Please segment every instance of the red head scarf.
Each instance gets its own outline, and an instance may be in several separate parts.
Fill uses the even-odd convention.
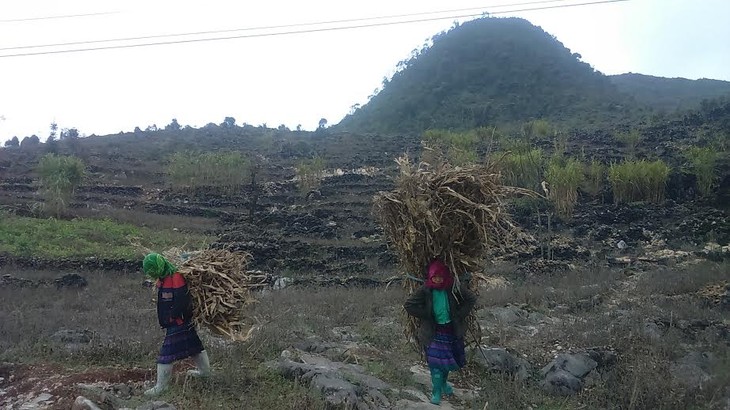
[[[449,289],[453,286],[454,282],[453,276],[446,265],[442,261],[435,259],[428,265],[427,272],[427,279],[425,283],[425,286],[432,289],[436,289],[440,290]]]

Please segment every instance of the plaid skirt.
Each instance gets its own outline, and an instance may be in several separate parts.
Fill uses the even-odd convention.
[[[437,325],[436,332],[430,343],[426,348],[426,357],[429,368],[450,371],[458,370],[466,364],[466,359],[464,343],[463,339],[454,336],[452,325],[448,324],[446,325]]]
[[[186,323],[182,325],[171,327],[166,329],[166,336],[162,345],[157,361],[160,364],[169,364],[182,359],[196,355],[204,350],[202,343],[192,323]]]

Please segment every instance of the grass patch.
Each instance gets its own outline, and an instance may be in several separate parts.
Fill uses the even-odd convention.
[[[198,187],[205,186],[211,186],[223,188],[229,193],[233,193],[248,183],[251,168],[250,161],[239,152],[227,152],[223,153],[209,152],[202,153],[184,152],[177,152],[169,158],[167,171],[175,188],[193,190]]]
[[[592,196],[598,196],[602,191],[606,174],[606,167],[599,161],[594,159],[586,167],[586,176],[583,189]]]
[[[123,223],[119,223],[106,219],[75,219],[70,221],[54,219],[41,219],[15,216],[6,214],[0,218],[0,252],[16,256],[31,256],[51,259],[92,257],[112,259],[135,259],[140,257],[139,250],[132,245],[131,241],[137,239],[141,244],[154,249],[165,249],[193,244],[199,245],[208,241],[207,236],[196,234],[183,234],[170,230],[154,230]]]
[[[583,182],[584,178],[582,165],[578,160],[571,158],[566,159],[557,159],[551,162],[547,170],[545,178],[549,184],[549,198],[553,204],[558,215],[564,218],[570,218],[578,200],[578,188]]]
[[[298,184],[300,191],[305,194],[313,190],[318,188],[324,175],[325,165],[325,161],[322,157],[318,156],[310,159],[300,161],[296,167],[296,173],[299,179]]]
[[[710,194],[716,175],[716,164],[719,156],[717,151],[709,147],[692,147],[687,150],[685,155],[689,162],[690,168],[697,179],[697,187],[699,192],[702,196],[706,196]]]
[[[529,145],[525,144],[516,144],[511,149],[509,153],[503,157],[500,166],[506,179],[506,183],[515,186],[532,189],[537,189],[541,181],[544,166],[544,162],[542,150],[538,149],[531,149]]]
[[[424,133],[423,138],[423,144],[431,149],[436,151],[424,151],[424,161],[434,164],[438,162],[438,159],[441,155],[449,163],[456,166],[460,166],[474,163],[478,161],[477,147],[485,134],[486,130],[481,128],[465,132],[454,132],[446,130],[429,130]]]
[[[658,160],[651,162],[644,160],[638,161],[625,161],[620,164],[612,164],[609,170],[609,180],[611,184],[615,203],[643,201],[658,203],[664,199],[666,183],[670,169],[662,160]]]

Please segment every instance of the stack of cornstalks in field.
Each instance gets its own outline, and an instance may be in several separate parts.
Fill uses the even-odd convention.
[[[401,274],[405,276],[404,284],[409,293],[417,289],[425,278],[425,267],[433,258],[440,257],[456,276],[456,286],[460,286],[459,279],[470,276],[469,287],[477,293],[485,259],[492,249],[501,247],[511,240],[514,227],[505,210],[504,199],[513,194],[528,194],[528,191],[502,185],[500,175],[493,165],[472,165],[459,167],[443,164],[433,167],[428,164],[412,164],[406,156],[396,160],[400,167],[395,189],[390,192],[379,192],[374,199],[374,212],[390,246],[399,258]],[[479,339],[481,332],[473,310],[468,320],[470,335]],[[406,336],[413,339],[417,332],[418,320],[408,317],[405,332]]]
[[[251,259],[251,255],[247,253],[232,252],[227,250],[211,249],[189,253],[185,259],[180,256],[186,254],[174,249],[163,252],[164,256],[178,267],[178,272],[182,274],[186,281],[194,304],[194,322],[199,326],[204,326],[215,333],[236,340],[246,340],[253,328],[245,323],[243,315],[245,306],[255,301],[251,292],[266,285],[267,275],[259,272],[248,272],[246,268]]]

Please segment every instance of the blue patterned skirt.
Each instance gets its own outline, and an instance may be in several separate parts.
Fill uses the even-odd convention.
[[[157,361],[160,364],[169,364],[182,359],[196,355],[204,350],[202,343],[192,323],[186,323],[182,325],[171,327],[166,329],[166,336],[162,345]]]
[[[454,335],[452,326],[449,324],[445,325],[437,325],[436,332],[430,343],[426,348],[426,357],[429,368],[450,371],[458,370],[466,364],[466,359],[464,343],[463,339],[458,338]]]

